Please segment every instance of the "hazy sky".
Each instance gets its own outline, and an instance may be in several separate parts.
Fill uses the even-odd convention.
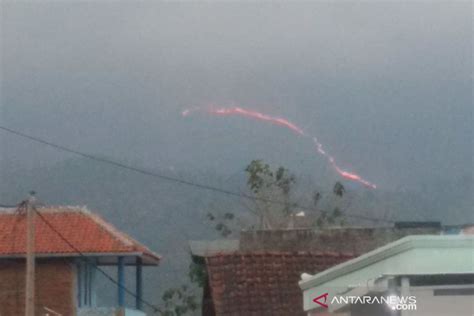
[[[131,161],[148,167],[205,168],[237,172],[253,158],[262,158],[316,175],[327,167],[325,160],[315,154],[311,144],[279,128],[239,118],[217,118],[200,115],[184,118],[180,116],[181,109],[213,103],[225,106],[237,105],[288,118],[317,136],[343,167],[357,172],[383,187],[392,188],[435,177],[451,179],[472,173],[472,106],[472,1],[374,2],[338,1],[305,3],[204,3],[114,2],[110,1],[78,2],[61,1],[20,3],[3,1],[1,21],[1,124],[88,152]],[[0,132],[2,167],[33,167],[71,157],[8,135]]]

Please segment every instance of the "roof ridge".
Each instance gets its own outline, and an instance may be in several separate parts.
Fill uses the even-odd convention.
[[[106,221],[99,215],[93,212],[87,211],[87,215],[99,225],[108,231],[113,237],[122,242],[127,246],[132,247],[133,250],[137,251],[153,256],[157,258],[161,258],[162,257],[143,244],[126,233],[121,231],[112,224]]]
[[[120,231],[113,225],[104,220],[102,217],[96,214],[89,211],[88,212],[83,214],[88,216],[109,233],[117,240],[129,247],[133,247],[139,245],[141,246],[141,244],[126,234]]]
[[[53,206],[47,205],[49,206],[41,206],[35,207],[39,210],[45,211],[45,213],[64,213],[65,211],[73,213],[82,213],[91,214],[92,212],[88,209],[86,205],[63,205]]]
[[[104,220],[103,218],[89,210],[85,205],[81,206],[65,205],[58,206],[42,206],[37,209],[44,211],[44,213],[66,213],[65,211],[72,213],[79,213],[84,215],[88,217],[101,227],[115,239],[130,247],[135,245],[136,241],[129,236],[121,232],[113,225]]]

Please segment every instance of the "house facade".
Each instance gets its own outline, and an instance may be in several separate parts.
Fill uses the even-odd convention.
[[[127,235],[121,232],[98,216],[83,208],[71,207],[43,207],[37,209],[39,214],[35,217],[35,315],[108,315],[143,315],[142,292],[143,285],[142,268],[148,266],[157,266],[161,257]],[[26,214],[20,209],[1,209],[0,214],[0,315],[24,315],[25,302]],[[112,276],[114,281],[112,285],[115,289],[116,305],[110,308],[97,307],[97,275],[104,266],[114,266],[116,271]],[[135,306],[125,306],[125,288],[130,289],[136,294]],[[134,284],[125,284],[125,269],[134,269],[136,278]]]
[[[468,235],[448,236],[428,236],[409,236],[315,275],[304,274],[299,284],[303,292],[303,306],[306,313],[311,316],[324,315],[353,316],[441,316],[449,315],[464,316],[474,316],[474,236]]]

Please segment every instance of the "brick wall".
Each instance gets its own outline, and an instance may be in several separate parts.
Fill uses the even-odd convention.
[[[36,267],[36,301],[35,314],[43,316],[46,314],[43,308],[45,306],[66,316],[71,316],[75,315],[75,274],[73,266],[67,261],[56,259],[58,260],[38,260]],[[4,260],[0,259],[0,316],[19,316],[24,315],[25,298],[24,294],[25,280],[25,262],[17,260]]]

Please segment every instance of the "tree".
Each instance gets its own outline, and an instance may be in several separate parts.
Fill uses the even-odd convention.
[[[290,222],[293,215],[290,199],[293,186],[296,182],[295,177],[285,168],[280,166],[273,171],[269,164],[265,163],[261,160],[253,160],[245,170],[247,174],[247,185],[255,197],[254,205],[259,221],[258,227],[262,229],[269,229],[286,228]]]
[[[197,288],[203,288],[207,279],[207,271],[205,267],[204,259],[199,257],[192,257],[192,259],[189,268],[188,276],[190,281],[190,285],[183,284],[183,285],[176,287],[167,289],[162,296],[162,306],[158,308],[157,313],[162,316],[176,316],[195,315],[197,310],[200,305],[197,300]]]
[[[163,303],[164,307],[160,308],[158,311],[159,314],[163,316],[182,316],[191,314],[195,312],[199,306],[196,300],[196,297],[192,290],[186,285],[182,285],[182,286],[166,290],[162,296]]]
[[[215,223],[214,228],[216,229],[215,230],[219,232],[221,236],[226,237],[230,236],[233,232],[232,227],[234,223],[233,219],[234,221],[235,216],[233,213],[229,212],[224,213],[223,215],[217,214],[216,215],[210,212],[207,215],[207,219],[210,221]]]
[[[341,200],[346,194],[345,187],[339,182],[335,183],[330,197],[336,199],[331,201],[323,208],[318,207],[324,195],[317,191],[306,197],[310,202],[301,201],[294,203],[297,179],[289,170],[281,166],[273,167],[261,160],[253,160],[245,169],[247,176],[247,186],[253,196],[252,205],[243,204],[254,216],[255,227],[259,229],[281,229],[297,227],[295,220],[304,210],[305,216],[303,221],[311,226],[319,228],[334,225],[340,225],[344,223],[343,213],[336,200]],[[162,295],[163,307],[158,311],[161,316],[177,316],[192,315],[200,305],[196,302],[196,288],[203,288],[207,278],[207,273],[203,259],[198,257],[192,257],[188,275],[190,280],[190,285],[183,285],[169,289]],[[234,231],[244,228],[232,211],[224,212],[208,212],[206,216],[213,227],[222,237],[226,238],[232,235]]]
[[[251,226],[260,229],[284,229],[298,227],[298,218],[304,217],[304,221],[307,226],[321,227],[331,225],[344,225],[343,213],[341,210],[340,201],[345,195],[345,188],[340,182],[336,182],[332,191],[332,196],[339,201],[333,200],[323,209],[319,209],[319,204],[322,198],[322,194],[316,190],[312,195],[311,201],[306,206],[303,200],[298,203],[291,202],[295,199],[295,187],[297,180],[295,176],[289,172],[289,170],[281,166],[275,168],[266,163],[261,160],[254,160],[246,167],[247,179],[247,186],[254,198],[253,203],[249,204],[244,201],[242,202],[246,209],[253,213],[256,219],[256,224]],[[221,236],[226,237],[230,236],[234,231],[237,225],[234,214],[228,212],[223,214],[208,212],[207,219],[213,223],[215,230],[219,232]]]

